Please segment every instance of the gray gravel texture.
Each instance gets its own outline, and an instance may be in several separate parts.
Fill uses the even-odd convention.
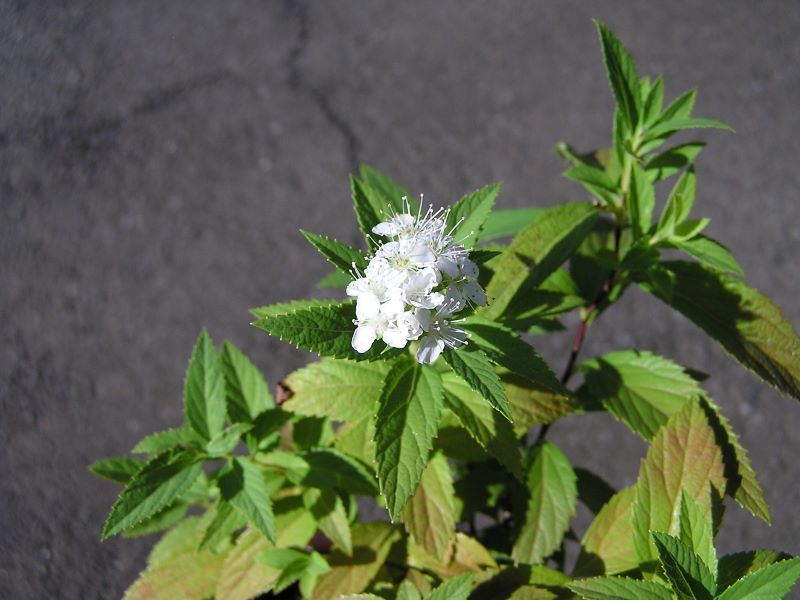
[[[1,2],[0,7],[0,158],[0,446],[0,597],[13,599],[119,597],[141,568],[152,539],[99,541],[100,528],[118,489],[89,475],[85,466],[99,458],[126,453],[141,436],[181,420],[181,389],[186,360],[201,326],[244,347],[273,383],[311,358],[249,327],[248,307],[320,294],[314,284],[329,268],[297,232],[301,227],[355,244],[359,234],[350,208],[347,176],[359,161],[369,162],[434,201],[447,203],[488,182],[503,181],[500,207],[553,204],[583,198],[579,187],[559,177],[564,166],[552,149],[561,138],[587,149],[603,145],[609,138],[612,105],[590,16],[605,20],[633,51],[642,73],[665,73],[668,98],[700,83],[697,114],[731,122],[738,134],[707,133],[711,144],[699,160],[699,211],[712,218],[710,233],[735,249],[750,283],[775,299],[795,325],[800,325],[800,204],[798,200],[800,143],[800,6],[795,2],[337,2]],[[719,543],[722,552],[766,546],[800,554],[800,463],[800,407],[742,370],[689,322],[635,289],[590,331],[585,356],[623,347],[647,348],[714,375],[707,383],[748,447],[775,514],[771,529],[732,504]],[[645,446],[609,417],[567,419],[552,431],[575,464],[596,469],[617,487],[633,482]],[[559,370],[568,352],[569,335],[539,341],[540,350]]]

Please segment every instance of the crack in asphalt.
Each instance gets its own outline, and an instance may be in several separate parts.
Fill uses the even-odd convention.
[[[300,62],[306,51],[311,38],[311,18],[309,8],[303,3],[298,0],[285,0],[285,5],[289,20],[296,23],[297,31],[294,42],[285,61],[285,69],[287,73],[287,81],[290,89],[308,96],[318,109],[327,122],[342,136],[349,165],[352,172],[357,172],[360,162],[361,145],[356,131],[344,115],[337,111],[331,103],[330,96],[321,89],[313,85],[305,75],[300,67]]]

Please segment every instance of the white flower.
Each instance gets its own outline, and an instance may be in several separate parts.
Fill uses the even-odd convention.
[[[414,225],[416,220],[411,214],[396,214],[388,221],[382,222],[373,227],[372,231],[377,234],[386,237],[405,237],[411,232],[413,232]]]
[[[403,297],[406,302],[414,307],[432,309],[439,305],[443,302],[444,297],[441,293],[432,291],[441,281],[441,277],[438,270],[431,268],[426,268],[422,270],[412,274],[408,277],[402,287]]]
[[[384,332],[382,338],[387,345],[397,348],[404,348],[409,341],[418,339],[422,333],[420,324],[415,314],[410,311],[404,311],[398,315],[393,323]]]
[[[447,283],[448,287],[447,290],[452,294],[470,302],[475,305],[482,306],[486,305],[487,301],[487,297],[485,292],[476,279],[479,273],[479,269],[475,263],[467,258],[464,258],[453,264],[457,267],[446,274],[451,278]]]
[[[407,272],[393,268],[386,262],[373,259],[365,270],[365,275],[349,283],[346,290],[347,295],[358,298],[365,294],[374,296],[381,302],[385,302],[400,295],[401,287],[407,276]]]
[[[454,313],[464,309],[463,301],[459,301],[455,296],[448,294],[444,302],[433,315],[428,309],[417,309],[415,313],[422,329],[425,333],[416,355],[418,362],[425,364],[431,364],[436,361],[446,346],[457,349],[467,343],[467,333],[462,329],[451,324],[450,319]]]
[[[432,266],[436,261],[436,256],[427,245],[415,238],[407,238],[396,241],[389,242],[381,246],[376,253],[376,258],[386,261],[390,267],[403,271],[414,271],[428,266]]]
[[[357,326],[350,343],[356,351],[360,353],[367,352],[378,337],[382,337],[390,326],[390,322],[403,312],[403,305],[401,301],[396,299],[381,303],[375,295],[366,293],[358,297],[356,308],[356,318],[354,322]]]

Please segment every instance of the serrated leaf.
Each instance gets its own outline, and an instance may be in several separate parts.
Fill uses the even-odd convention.
[[[375,464],[374,423],[374,419],[372,415],[368,415],[356,421],[350,422],[343,425],[338,429],[334,447],[341,452],[358,460],[365,464],[370,465]]]
[[[719,560],[717,581],[719,591],[727,588],[738,580],[761,569],[766,566],[792,557],[784,552],[765,550],[757,550],[746,552],[742,552],[726,555]]]
[[[296,458],[305,463],[303,470],[289,472],[289,477],[293,482],[311,487],[328,488],[335,488],[351,494],[374,496],[379,492],[373,475],[363,464],[332,448],[317,448],[297,454]]]
[[[456,516],[453,481],[447,459],[440,453],[433,455],[424,469],[415,493],[402,511],[402,519],[407,530],[417,544],[438,558],[443,558],[455,534]]]
[[[404,208],[404,197],[412,214],[417,212],[418,208],[418,203],[404,188],[384,174],[369,165],[361,164],[359,170],[362,180],[373,190],[378,194],[378,203],[383,206],[391,205],[397,212],[401,212]]]
[[[124,538],[130,539],[152,534],[174,527],[178,523],[186,516],[189,506],[186,502],[178,499],[152,516],[136,525],[126,528],[122,534]]]
[[[640,84],[634,61],[627,50],[611,31],[603,24],[595,19],[600,39],[604,64],[617,107],[629,132],[633,131],[639,122],[642,108],[642,102]]]
[[[204,328],[197,341],[189,365],[184,384],[184,412],[188,423],[195,432],[205,440],[209,440],[221,432],[224,424],[226,411],[225,404],[225,382],[219,358],[211,338]]]
[[[771,564],[747,576],[733,584],[717,597],[720,600],[778,600],[785,597],[792,589],[800,576],[800,558],[794,558]]]
[[[672,147],[649,159],[645,167],[648,176],[653,183],[663,180],[679,172],[687,166],[693,163],[696,158],[706,145],[704,142],[691,142]]]
[[[446,581],[441,584],[430,593],[425,600],[465,600],[469,597],[472,584],[473,574],[469,573],[452,578]]]
[[[574,469],[577,479],[578,499],[583,504],[595,515],[612,499],[616,492],[613,487],[600,476],[585,468],[575,467]]]
[[[567,584],[569,588],[585,600],[673,600],[672,591],[661,585],[653,582],[637,580],[624,577],[598,577],[577,581]]]
[[[120,495],[113,507],[104,528],[102,537],[105,539],[152,516],[168,505],[179,495],[188,488],[199,475],[202,469],[198,456],[193,452],[185,450],[170,450],[156,456],[137,472]]]
[[[653,532],[652,536],[659,554],[659,558],[667,578],[679,597],[691,600],[712,600],[716,591],[716,583],[714,577],[704,562],[687,546],[677,538],[660,532]]]
[[[632,165],[630,192],[626,200],[626,207],[629,220],[636,240],[641,237],[650,230],[655,202],[655,192],[649,177],[635,161]]]
[[[352,558],[335,550],[328,555],[328,563],[331,567],[331,571],[320,577],[313,591],[312,600],[326,600],[348,594],[359,593],[366,589],[377,575],[386,560],[393,545],[402,538],[400,531],[386,523],[374,522],[355,525],[352,530],[354,551]]]
[[[274,401],[262,374],[242,352],[230,342],[226,341],[222,344],[221,363],[225,379],[225,387],[228,417],[233,422],[250,423],[260,414],[266,410],[274,407]]]
[[[646,131],[644,139],[649,140],[655,139],[670,133],[687,129],[708,128],[722,129],[727,131],[734,132],[734,129],[728,125],[720,121],[712,119],[704,118],[677,117],[672,119],[661,120],[655,125]]]
[[[387,376],[385,386],[381,394],[375,424],[375,454],[381,491],[392,519],[396,518],[416,488],[431,452],[443,404],[443,396],[441,378],[433,368],[407,358],[396,362]]]
[[[215,596],[215,600],[248,600],[259,596],[269,590],[278,577],[278,571],[259,562],[254,558],[259,554],[270,547],[270,544],[262,534],[253,529],[249,529],[237,538],[235,546],[227,554],[218,581]]]
[[[661,114],[663,106],[664,86],[663,78],[660,74],[645,95],[642,89],[643,103],[643,116],[642,121],[645,126],[655,121]]]
[[[468,332],[470,342],[483,352],[490,360],[516,374],[557,393],[569,394],[555,376],[547,364],[538,354],[535,349],[520,338],[511,330],[490,320],[478,317],[470,317],[461,322],[461,326]]]
[[[543,386],[533,383],[527,378],[503,371],[501,378],[510,407],[515,431],[518,435],[522,435],[535,425],[550,423],[562,417],[580,410],[579,401],[571,394],[566,394],[552,391]]]
[[[697,90],[694,88],[683,93],[670,104],[663,112],[658,122],[667,121],[679,118],[686,118],[690,117],[692,111],[695,103]]]
[[[347,286],[353,279],[351,275],[343,273],[337,269],[335,269],[318,281],[317,286],[319,288],[346,288]]]
[[[362,271],[366,268],[368,261],[364,254],[360,251],[336,240],[328,237],[301,230],[302,235],[336,268],[344,274],[349,275],[353,272],[354,266],[357,270]]]
[[[239,442],[243,434],[251,430],[253,426],[248,423],[235,423],[221,432],[209,441],[206,445],[206,451],[210,456],[215,457],[223,456],[233,451]]]
[[[701,401],[711,426],[717,437],[717,443],[721,448],[725,465],[725,475],[727,482],[726,493],[736,500],[738,504],[766,522],[771,523],[771,514],[761,486],[756,476],[746,449],[742,446],[737,435],[728,420],[709,396],[705,395]]]
[[[273,585],[272,592],[278,594],[294,583],[300,581],[303,588],[302,583],[309,578],[314,579],[319,575],[328,572],[330,568],[322,557],[316,552],[309,553],[294,549],[273,548],[263,551],[256,559],[272,568],[280,571],[278,578]],[[307,593],[302,595],[307,598]]]
[[[712,493],[721,498],[725,486],[724,469],[721,452],[703,409],[695,401],[671,416],[654,438],[645,458],[642,462],[636,487],[636,502],[633,513],[634,542],[641,563],[646,564],[656,559],[656,552],[650,537],[650,531],[659,531],[675,535],[679,534],[679,510],[682,491],[696,501],[704,518],[712,521]]]
[[[501,256],[497,258],[493,276],[486,288],[491,303],[480,311],[487,318],[497,318],[505,311],[518,294],[522,294],[536,287],[571,256],[591,229],[599,213],[594,207],[585,203],[571,203],[547,209],[517,235]]]
[[[534,448],[527,474],[528,499],[524,523],[512,549],[512,557],[517,561],[528,563],[540,563],[560,546],[572,518],[576,514],[577,492],[577,481],[576,476],[568,459],[553,443],[546,442]]]
[[[367,353],[359,354],[352,347],[351,342],[355,327],[353,323],[355,316],[355,305],[352,301],[323,306],[314,306],[287,313],[265,315],[256,321],[253,325],[282,340],[304,349],[326,356],[356,360],[374,360],[380,358],[384,344],[377,342]]]
[[[494,240],[512,236],[528,225],[541,215],[544,209],[535,207],[529,208],[497,210],[493,210],[489,215],[485,222],[482,230],[479,235],[479,241],[483,243]]]
[[[683,493],[681,499],[679,523],[679,538],[681,542],[699,556],[699,557],[712,573],[717,574],[717,559],[714,544],[714,532],[713,523],[704,516],[700,508],[690,495]]]
[[[519,447],[514,430],[508,420],[487,404],[481,395],[471,389],[466,382],[453,374],[445,374],[442,378],[445,394],[445,404],[458,418],[464,427],[478,443],[508,469],[517,479],[522,479],[522,470]]]
[[[236,457],[230,464],[230,468],[221,475],[218,481],[221,497],[241,512],[254,527],[267,537],[271,542],[275,543],[275,519],[272,508],[272,502],[261,471],[257,466],[248,459],[243,457]]]
[[[386,364],[379,362],[368,364],[336,359],[323,359],[291,373],[286,379],[286,384],[293,394],[282,406],[283,410],[307,416],[328,417],[337,421],[351,422],[375,414],[378,398],[383,387],[389,368]]]
[[[145,462],[139,459],[124,457],[119,457],[115,458],[110,458],[95,462],[89,468],[91,472],[100,477],[111,481],[124,484],[128,483],[135,474],[144,466]]]
[[[648,440],[652,438],[669,417],[698,395],[701,391],[696,381],[679,365],[669,360],[646,351],[627,350],[612,353],[587,361],[581,365],[580,370],[593,397],[601,402],[606,409],[629,426],[632,430]]]
[[[446,224],[446,231],[452,231],[453,240],[469,249],[473,247],[479,237],[484,223],[491,212],[494,203],[500,191],[500,184],[491,184],[464,196],[452,206]]]
[[[225,559],[225,554],[214,554],[210,552],[198,552],[197,547],[202,533],[201,518],[190,517],[163,537],[159,542],[148,560],[149,566],[125,593],[124,600],[200,600],[213,596]]]
[[[563,173],[564,177],[582,184],[591,194],[606,204],[612,206],[617,203],[618,190],[618,186],[615,181],[611,179],[605,171],[587,164],[580,164],[572,167]]]
[[[205,529],[199,545],[199,550],[209,550],[213,551],[225,542],[228,541],[234,532],[244,527],[247,521],[245,516],[224,499],[219,499],[213,508],[213,518]]]
[[[743,270],[739,264],[727,248],[717,241],[702,235],[699,235],[691,239],[685,240],[670,240],[669,245],[688,254],[703,263],[715,269],[725,272],[734,273],[738,275],[743,275]]]
[[[511,422],[510,412],[502,385],[486,355],[479,351],[472,351],[466,348],[459,351],[446,347],[443,353],[445,360],[452,369],[454,373],[460,377],[495,409]]]
[[[329,489],[309,489],[304,492],[303,499],[305,504],[317,522],[320,530],[346,555],[351,556],[353,551],[349,519],[342,500],[337,493]]]
[[[151,434],[142,439],[132,450],[131,453],[142,454],[157,454],[175,448],[180,447],[194,443],[201,444],[200,438],[188,426],[184,425],[179,427],[169,429]]]
[[[737,278],[710,270],[697,264],[680,261],[664,262],[658,276],[648,275],[651,282],[657,277],[657,285],[644,285],[646,289],[683,314],[716,340],[741,364],[775,387],[800,401],[800,339],[792,326],[769,299]]]
[[[422,597],[419,591],[410,580],[406,579],[401,582],[397,589],[397,595],[395,600],[422,600]]]
[[[677,225],[684,222],[688,218],[694,202],[696,190],[696,177],[693,166],[681,176],[673,187],[668,198],[657,225],[657,231],[655,240],[662,238],[668,238],[672,236]]]
[[[574,576],[610,575],[629,571],[637,567],[638,560],[633,540],[633,531],[632,524],[633,508],[636,498],[636,487],[632,486],[619,491],[601,509],[586,532],[581,542],[581,552],[577,561]]]
[[[258,319],[269,316],[277,316],[315,307],[324,307],[341,304],[341,300],[331,299],[306,299],[304,300],[292,300],[254,308],[250,309],[250,313]]]
[[[275,515],[276,533],[275,546],[280,548],[291,547],[303,547],[307,545],[316,533],[318,525],[312,513],[305,505],[303,499],[300,495],[294,495],[280,497],[274,501],[273,510]]]

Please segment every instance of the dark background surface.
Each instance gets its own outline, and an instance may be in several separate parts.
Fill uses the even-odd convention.
[[[0,564],[0,597],[118,598],[143,566],[152,539],[99,541],[100,529],[118,488],[90,476],[85,466],[104,456],[123,454],[143,435],[179,422],[184,365],[201,325],[219,341],[228,337],[250,354],[273,383],[311,358],[249,327],[248,307],[321,293],[313,286],[329,268],[296,231],[301,227],[357,244],[357,227],[350,208],[347,175],[358,161],[369,162],[433,201],[447,203],[492,180],[505,183],[499,206],[549,205],[584,197],[579,187],[559,177],[564,166],[551,149],[560,138],[587,149],[608,143],[612,102],[600,61],[592,16],[605,20],[631,49],[643,74],[665,73],[668,99],[699,83],[697,114],[726,120],[738,134],[708,133],[711,144],[699,159],[698,210],[713,219],[709,232],[734,248],[750,283],[775,299],[795,325],[800,324],[800,219],[798,155],[800,151],[800,11],[796,2],[545,3],[411,2],[130,2],[0,2],[0,158]],[[737,427],[766,489],[775,517],[771,529],[732,504],[718,544],[723,552],[762,546],[800,553],[799,469],[800,407],[743,371],[689,322],[635,289],[590,331],[585,356],[623,347],[650,349],[713,375],[707,386]],[[609,417],[567,419],[552,431],[575,464],[595,468],[617,487],[633,482],[645,446]],[[537,343],[558,371],[568,353],[569,335]]]

